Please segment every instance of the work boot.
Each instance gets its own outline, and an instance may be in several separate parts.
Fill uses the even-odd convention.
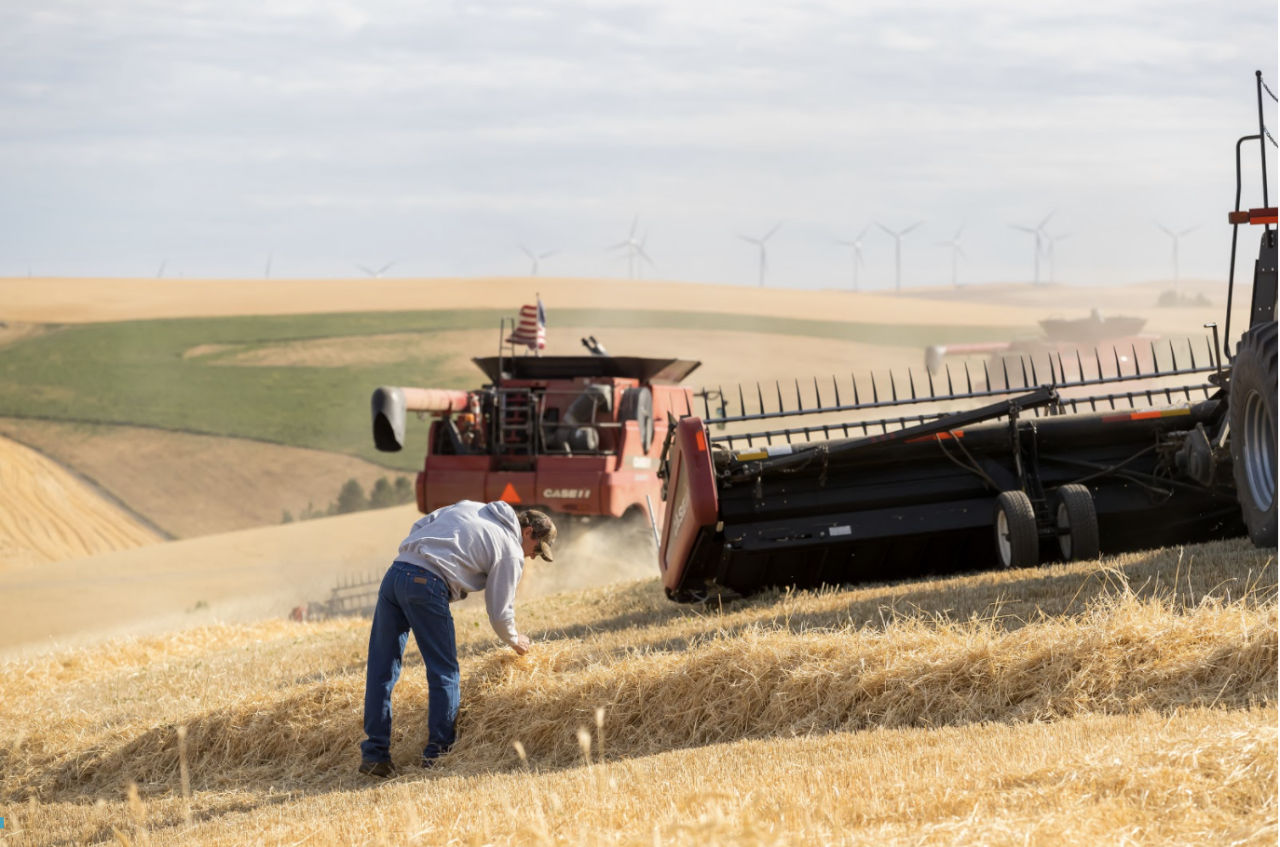
[[[363,761],[359,767],[359,773],[373,777],[386,779],[395,777],[397,773],[396,769],[392,762],[388,760],[382,761]]]

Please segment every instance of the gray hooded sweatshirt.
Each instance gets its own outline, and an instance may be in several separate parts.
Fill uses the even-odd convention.
[[[450,506],[440,508],[418,520],[400,546],[398,560],[427,569],[442,578],[449,587],[452,601],[463,599],[470,592],[485,590],[486,607],[493,630],[507,643],[514,646],[517,641],[514,607],[515,594],[522,573],[524,559],[521,530],[514,510],[507,502],[497,501],[486,504],[464,500]]]

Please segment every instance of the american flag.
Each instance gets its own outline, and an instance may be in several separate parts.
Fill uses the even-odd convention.
[[[539,297],[536,304],[527,304],[521,307],[515,330],[507,340],[508,343],[523,345],[533,349],[541,350],[546,348],[546,318],[543,306]]]

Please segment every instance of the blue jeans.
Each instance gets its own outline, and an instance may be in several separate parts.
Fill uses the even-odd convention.
[[[369,640],[364,717],[365,741],[361,743],[362,762],[388,761],[392,718],[391,694],[401,672],[403,652],[411,629],[425,663],[428,683],[428,743],[423,752],[423,758],[433,758],[442,754],[453,745],[460,695],[460,677],[453,620],[449,609],[450,592],[445,582],[438,576],[421,568],[397,561],[388,570],[380,587]]]

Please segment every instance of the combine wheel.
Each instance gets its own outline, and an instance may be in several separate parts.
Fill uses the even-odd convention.
[[[1034,510],[1028,496],[1020,490],[1010,490],[1001,493],[997,498],[995,512],[995,541],[1000,562],[1003,568],[1028,567],[1037,565],[1039,540]]]
[[[1082,484],[1067,484],[1058,488],[1058,504],[1056,514],[1059,546],[1065,561],[1096,559],[1100,552],[1099,530],[1096,510],[1090,490]]]
[[[1275,547],[1277,543],[1277,432],[1275,408],[1277,400],[1277,324],[1273,321],[1252,328],[1242,336],[1232,368],[1229,395],[1230,445],[1237,496],[1251,540],[1259,548]]]

